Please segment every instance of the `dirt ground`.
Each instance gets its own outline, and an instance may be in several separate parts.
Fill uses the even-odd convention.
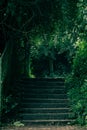
[[[87,130],[87,127],[73,126],[69,126],[71,125],[67,126],[49,126],[51,127],[47,126],[49,127],[41,126],[36,126],[35,128],[35,126],[21,127],[10,127],[12,126],[6,127],[1,127],[1,129],[0,130]]]

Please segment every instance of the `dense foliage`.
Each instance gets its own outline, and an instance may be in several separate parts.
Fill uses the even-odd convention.
[[[66,85],[68,89],[68,94],[71,102],[71,106],[72,110],[74,113],[74,117],[77,119],[76,122],[83,125],[83,124],[87,124],[87,32],[86,34],[87,30],[87,20],[86,16],[87,10],[87,5],[86,1],[79,1],[77,5],[78,7],[78,15],[77,20],[78,26],[77,24],[78,30],[78,35],[77,40],[74,45],[75,49],[76,47],[75,56],[73,58],[72,67],[72,71],[70,75],[66,78]]]
[[[45,32],[42,27],[36,28],[36,33],[35,30],[32,30],[31,35],[30,42],[31,40],[30,55],[31,61],[30,63],[32,68],[31,68],[30,72],[34,74],[36,76],[40,76],[41,78],[41,76],[45,77],[51,76],[55,77],[56,75],[57,77],[61,75],[64,76],[64,72],[65,73],[69,72],[70,68],[69,65],[71,64],[69,63],[70,59],[68,59],[68,55],[70,52],[69,47],[68,49],[68,45],[71,45],[71,43],[69,43],[70,39],[66,37],[66,36],[64,33],[64,37],[62,38],[61,34],[63,33],[59,32],[59,28],[57,24],[55,23],[53,30],[54,29],[53,31],[49,33],[45,33]],[[56,28],[57,26],[57,30]],[[65,33],[67,32],[63,32]]]
[[[69,60],[71,60],[74,53],[74,49],[73,44],[76,41],[77,37],[77,28],[76,24],[77,12],[77,4],[78,0],[70,1],[71,0],[64,1],[66,0],[59,1],[61,0],[53,0],[55,1],[49,0],[35,0],[27,1],[29,0],[24,1],[24,0],[20,1],[16,0],[10,0],[4,1],[2,0],[0,3],[1,6],[0,17],[1,32],[4,38],[3,39],[3,43],[11,42],[14,37],[15,41],[15,54],[17,58],[14,60],[17,60],[16,71],[15,76],[17,72],[21,74],[25,74],[30,76],[30,73],[32,73],[36,76],[42,76],[51,75],[51,73],[53,73],[52,75],[57,74],[58,76],[62,74],[64,75],[69,67],[65,67],[70,65]],[[32,58],[28,55],[33,52],[34,52],[33,48],[35,47],[33,46],[38,46],[37,53],[38,51],[38,59],[35,58],[33,53],[33,60],[30,59]],[[38,65],[40,62],[41,59],[45,64],[45,61],[47,65],[50,68],[46,70],[45,65],[42,68],[42,63],[39,67]],[[38,42],[36,39],[36,34],[38,38],[38,39],[42,39],[41,44],[39,47]],[[39,74],[38,69],[38,67],[42,69],[42,74]],[[45,60],[49,57],[45,55],[49,55],[50,59],[49,63]],[[60,60],[58,64],[58,59],[62,59],[62,61]],[[63,66],[64,62],[65,62],[66,65]],[[46,71],[46,74],[44,74],[44,71]],[[37,64],[34,66],[35,62]],[[32,42],[31,38],[32,39],[34,40]],[[42,56],[43,57],[45,58],[43,60]],[[55,62],[54,64],[53,66],[53,62]],[[60,70],[60,72],[57,71]],[[33,37],[32,35],[33,32]]]
[[[85,41],[78,41],[79,45],[78,43],[78,48],[75,56],[73,62],[72,74],[68,77],[67,78],[66,83],[67,81],[67,86],[69,86],[69,90],[68,94],[71,101],[71,107],[75,115],[73,115],[77,118],[77,122],[81,124],[83,124],[87,123],[87,59],[86,61],[87,57],[87,42]]]

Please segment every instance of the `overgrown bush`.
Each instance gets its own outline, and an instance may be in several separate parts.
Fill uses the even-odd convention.
[[[82,125],[85,124],[87,124],[87,43],[84,41],[80,41],[82,42],[78,42],[77,47],[78,47],[77,50],[76,54],[73,60],[73,63],[72,72],[66,79],[66,84],[68,91],[68,95],[70,99],[71,107],[74,114],[75,119],[76,117],[76,122]]]

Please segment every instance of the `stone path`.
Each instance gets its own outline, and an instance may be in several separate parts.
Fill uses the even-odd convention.
[[[41,126],[43,127],[36,126],[38,127],[33,126],[31,127],[2,127],[1,130],[87,130],[87,127],[73,126],[53,126],[47,127]]]

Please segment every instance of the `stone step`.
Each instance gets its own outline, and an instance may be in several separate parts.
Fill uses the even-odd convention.
[[[61,88],[59,89],[63,88],[64,90],[65,86],[63,83],[53,84],[45,84],[41,83],[43,84],[38,84],[34,83],[36,84],[24,83],[18,83],[16,84],[19,88],[20,85],[20,87],[29,88],[47,88],[45,89],[54,88]]]
[[[45,88],[43,89],[42,89],[38,88],[40,89],[36,88],[29,88],[27,89],[23,88],[23,93],[35,93],[40,94],[38,93],[42,94],[46,93],[44,94],[61,94],[59,93],[64,94],[67,92],[63,89],[50,89],[50,90]]]
[[[67,103],[37,103],[39,102],[35,103],[30,103],[24,102],[26,103],[22,103],[22,107],[27,108],[25,107],[35,108],[39,108],[37,107],[42,108],[56,108],[65,107],[69,107],[69,104]]]
[[[23,123],[27,126],[32,126],[33,125],[34,126],[39,125],[43,126],[42,125],[46,126],[47,124],[47,126],[56,125],[54,126],[58,125],[56,126],[61,125],[72,124],[76,121],[72,119],[62,119],[60,120],[56,119],[44,120],[40,120],[42,119],[38,120],[37,119],[35,120],[22,120],[22,124]]]
[[[64,78],[52,79],[34,79],[24,78],[18,82],[17,83],[17,87],[20,87],[21,89],[22,95],[21,104],[21,112],[20,110],[21,119],[24,123],[31,124],[38,124],[55,123],[66,123],[71,122],[70,115],[72,115],[72,113],[69,107],[69,99],[67,98],[67,94],[64,82]]]
[[[70,119],[70,117],[71,113],[36,113],[32,114],[31,112],[31,114],[27,113],[23,113],[22,115],[21,113],[21,117],[25,120],[49,120],[54,119],[61,120],[66,119]]]
[[[24,79],[23,77],[18,81],[22,81],[35,82],[64,82],[65,80],[65,78],[64,77],[52,78],[29,78],[25,77]]]
[[[56,99],[54,98],[59,99],[67,99],[67,94],[39,94],[35,93],[37,94],[28,93],[24,93],[23,96],[25,98],[51,98]]]
[[[24,81],[26,82],[20,82],[20,84],[23,84],[28,85],[26,84],[35,85],[36,85],[40,86],[38,85],[42,86],[40,85],[44,86],[42,85],[51,86],[55,86],[62,85],[63,87],[64,83],[62,82],[55,82],[57,83],[53,82],[28,82]]]
[[[35,102],[38,103],[36,102],[41,103],[68,103],[69,101],[69,99],[58,99],[54,98],[56,99],[48,98],[22,98],[23,103],[24,102],[35,103]]]
[[[25,91],[28,90],[36,89],[41,90],[48,90],[50,91],[55,90],[59,90],[57,89],[62,90],[66,91],[64,90],[66,90],[65,86],[39,86],[35,85],[37,86],[31,85],[32,86],[26,85],[21,85],[17,86],[19,88],[20,86],[23,92],[25,88]]]
[[[65,113],[70,112],[70,108],[65,107],[63,108],[23,108],[21,111],[21,112],[26,113],[55,113],[53,112],[58,113]]]

